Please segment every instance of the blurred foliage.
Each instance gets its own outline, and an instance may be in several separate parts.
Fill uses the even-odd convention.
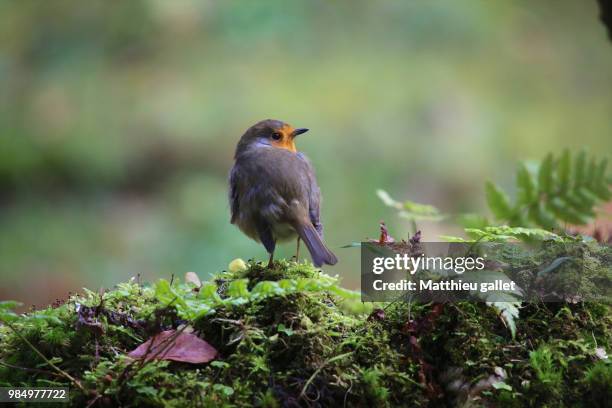
[[[609,90],[612,55],[603,27],[598,23],[596,2],[559,1],[553,6],[524,0],[512,3],[445,0],[437,3],[345,1],[168,1],[90,2],[26,0],[0,3],[0,79],[0,298],[18,298],[26,303],[45,302],[83,286],[107,286],[140,273],[145,281],[189,270],[203,272],[221,269],[231,258],[265,257],[265,251],[229,224],[225,182],[236,141],[249,125],[270,116],[313,129],[297,146],[312,158],[324,196],[323,213],[327,242],[332,249],[346,242],[362,239],[380,219],[390,215],[373,193],[378,187],[436,205],[445,213],[482,210],[481,187],[485,179],[499,180],[503,188],[512,183],[510,170],[519,159],[539,157],[556,146],[603,152],[612,151]],[[331,272],[344,274],[348,286],[356,286],[359,256],[345,252]],[[424,224],[425,238],[434,239],[444,228]],[[280,256],[292,255],[294,245],[286,245]]]
[[[593,220],[595,216],[594,206],[612,199],[612,179],[607,172],[607,157],[600,160],[593,157],[588,158],[584,151],[577,153],[574,162],[568,149],[558,158],[554,158],[550,152],[540,164],[535,175],[524,165],[520,166],[516,176],[518,193],[516,202],[512,204],[505,192],[492,182],[486,183],[486,194],[488,206],[497,220],[520,226],[535,225],[550,229],[559,228],[560,223],[583,225]]]
[[[536,167],[537,171],[531,172],[524,163],[520,165],[516,175],[517,193],[516,203],[512,203],[507,194],[493,182],[487,181],[485,185],[485,193],[488,206],[497,222],[511,224],[495,226],[486,216],[471,213],[454,215],[453,219],[463,226],[467,235],[480,241],[506,241],[511,239],[536,240],[551,239],[556,241],[575,240],[573,236],[568,236],[567,225],[584,225],[592,221],[596,215],[596,206],[612,198],[612,180],[607,172],[607,157],[600,160],[593,157],[589,159],[584,151],[577,153],[573,165],[570,150],[565,150],[556,160],[551,152]],[[418,228],[416,222],[424,220],[439,220],[449,217],[433,206],[415,203],[409,200],[402,202],[395,200],[385,190],[378,190],[377,194],[384,204],[397,210],[399,215],[412,221],[414,233]],[[443,235],[442,239],[454,242],[467,242],[463,238]],[[550,231],[559,229],[562,224],[562,237]],[[533,226],[545,228],[528,228]]]

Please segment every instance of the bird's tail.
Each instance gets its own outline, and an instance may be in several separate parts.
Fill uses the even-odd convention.
[[[295,228],[299,236],[305,243],[310,253],[314,265],[319,267],[325,264],[333,265],[337,263],[338,260],[334,254],[326,247],[317,231],[311,223],[304,223],[306,224],[299,223]]]

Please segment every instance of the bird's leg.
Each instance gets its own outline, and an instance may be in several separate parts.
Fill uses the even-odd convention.
[[[272,251],[270,254],[269,261],[267,267],[269,269],[273,269],[274,254]]]
[[[300,263],[299,262],[300,242],[300,238],[299,235],[297,239],[296,256],[295,254],[296,262]]]

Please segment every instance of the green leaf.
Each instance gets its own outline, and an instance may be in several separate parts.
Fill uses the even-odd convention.
[[[512,227],[506,226],[499,226],[495,227],[489,227],[485,228],[485,232],[490,235],[498,235],[511,236],[519,239],[552,240],[561,242],[563,239],[558,235],[546,230],[538,228]]]
[[[552,193],[553,179],[553,157],[551,153],[549,153],[541,164],[538,173],[539,191],[548,194]]]
[[[249,298],[248,283],[248,279],[237,279],[232,281],[228,287],[227,292],[228,296],[236,298]]]
[[[586,160],[586,152],[583,150],[578,153],[575,160],[574,173],[574,188],[580,188],[584,183],[585,172]]]
[[[395,200],[385,191],[381,189],[380,189],[376,191],[376,192],[378,196],[383,202],[386,205],[390,207],[398,209],[402,209],[402,203]]]
[[[608,162],[608,158],[603,158],[600,162],[597,169],[596,176],[596,180],[598,184],[602,183],[607,184],[606,175],[606,170]]]
[[[460,243],[473,242],[473,240],[467,240],[461,237],[452,236],[446,235],[440,235],[439,238],[444,241],[454,243],[452,242]]]
[[[395,209],[400,210],[399,214],[401,217],[413,220],[417,220],[438,221],[443,219],[447,216],[443,214],[435,207],[430,205],[417,203],[409,200],[404,201],[403,203],[395,200],[384,190],[377,190],[377,194],[384,204]]]
[[[446,215],[440,214],[430,215],[414,213],[406,211],[400,211],[398,215],[403,218],[411,220],[426,221],[440,221],[446,218]]]
[[[446,215],[441,213],[436,207],[429,205],[416,203],[407,199],[402,205],[403,209],[399,212],[399,216],[405,218],[412,220],[439,221],[447,217]]]
[[[612,187],[606,177],[606,169],[608,161],[605,157],[600,162],[597,167],[595,174],[593,183],[591,189],[601,200],[608,201],[612,196],[610,189]]]
[[[588,216],[584,216],[575,210],[560,198],[554,198],[549,201],[547,206],[556,217],[561,220],[568,222],[572,224],[581,225],[587,224],[589,220]]]
[[[502,381],[498,381],[500,382],[495,382],[491,385],[494,389],[511,391],[514,389],[509,385]]]
[[[173,301],[176,297],[176,295],[173,291],[168,281],[164,279],[160,279],[155,286],[155,297],[162,303],[168,304]]]
[[[487,181],[485,187],[487,203],[491,211],[497,219],[507,219],[511,217],[513,212],[510,203],[508,196],[499,188],[491,182]]]
[[[357,300],[361,299],[361,292],[350,290],[337,285],[330,285],[326,290],[346,300]]]
[[[516,238],[512,235],[506,235],[499,233],[493,233],[487,232],[485,227],[485,230],[472,228],[464,228],[467,235],[477,240],[485,242],[504,242]]]
[[[41,311],[38,311],[26,317],[29,319],[44,321],[50,323],[52,323],[56,325],[61,325],[63,324],[61,320],[56,316],[52,314],[50,314],[46,311],[45,310]]]
[[[490,225],[489,220],[485,217],[478,214],[466,213],[467,214],[462,214],[457,217],[457,223],[465,228],[483,228]]]
[[[421,204],[408,200],[403,203],[403,208],[408,212],[416,215],[420,215],[427,216],[436,215],[440,214],[439,210],[435,207],[431,205]]]
[[[0,301],[0,322],[10,323],[18,319],[18,315],[11,310],[23,305],[22,303],[16,301],[12,301]]]
[[[291,292],[295,290],[296,285],[296,281],[292,279],[282,279],[278,281],[278,286],[287,292]]]
[[[9,301],[0,301],[0,310],[7,310],[14,309],[18,307],[23,305],[22,303],[15,301],[7,300]]]
[[[597,177],[599,180],[603,180],[605,179],[607,164],[608,164],[608,160],[607,158],[603,158],[600,162],[598,168]]]
[[[569,149],[565,149],[557,163],[557,170],[560,192],[564,193],[568,190],[570,186],[571,168],[571,157]]]
[[[220,302],[221,298],[218,292],[218,288],[216,284],[209,282],[205,282],[201,286],[197,297],[204,300],[214,302]]]
[[[595,186],[597,181],[597,175],[598,165],[596,160],[593,156],[589,161],[589,163],[586,169],[585,178],[585,182],[586,186],[590,188]]]
[[[270,281],[261,281],[255,285],[252,290],[251,294],[257,297],[265,297],[277,295],[281,295],[285,293],[285,290],[279,286],[278,282]]]
[[[545,209],[542,202],[539,202],[529,207],[528,211],[529,219],[535,224],[544,228],[548,229],[552,229],[558,227],[554,217]]]
[[[230,366],[230,364],[226,362],[217,360],[216,360],[209,362],[209,365],[213,367],[222,369],[229,368]]]
[[[516,324],[515,320],[519,318],[519,307],[521,306],[521,302],[517,301],[515,302],[487,302],[488,305],[493,307],[497,309],[500,313],[501,318],[510,331],[513,339],[515,338],[516,334]]]
[[[278,332],[283,333],[288,336],[292,336],[294,333],[294,331],[290,328],[285,327],[285,325],[281,323],[282,324],[278,324],[277,329]]]
[[[234,389],[231,387],[221,384],[214,384],[213,386],[213,390],[222,394],[228,397],[234,394]]]
[[[0,322],[10,323],[18,319],[18,315],[15,313],[9,310],[0,310]]]
[[[574,190],[574,194],[587,205],[590,207],[588,208],[593,208],[599,200],[599,197],[592,192],[585,186],[583,187],[578,187],[578,188]]]
[[[521,163],[518,170],[517,175],[518,201],[523,204],[528,204],[532,203],[537,199],[537,195],[535,181],[533,176],[524,163]]]
[[[576,191],[571,191],[561,199],[567,204],[567,205],[585,216],[590,217],[594,217],[595,215],[589,202],[582,200],[579,196]]]

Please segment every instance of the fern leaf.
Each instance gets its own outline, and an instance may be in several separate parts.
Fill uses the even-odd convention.
[[[497,219],[509,219],[513,215],[513,211],[508,196],[501,189],[491,182],[487,182],[485,187],[486,191],[486,197],[489,207]]]
[[[458,216],[456,221],[460,225],[465,228],[482,228],[486,227],[490,225],[489,220],[485,217],[481,215],[472,213],[466,213]]]
[[[550,213],[548,210],[546,210],[541,202],[538,202],[529,207],[528,211],[529,217],[533,224],[541,226],[548,229],[553,229],[557,227],[557,224],[554,217]]]
[[[584,177],[586,161],[586,152],[583,150],[578,153],[576,157],[574,171],[574,188],[578,188],[583,185],[584,181]]]
[[[571,168],[571,156],[569,150],[565,149],[562,154],[561,158],[557,161],[557,170],[559,186],[562,193],[564,193],[568,190],[570,186]]]
[[[551,153],[549,153],[541,164],[539,170],[538,174],[539,190],[544,193],[549,194],[552,192],[553,186],[553,157]]]
[[[598,184],[602,183],[606,183],[607,185],[607,181],[605,177],[606,175],[606,170],[608,162],[608,158],[604,158],[599,163],[596,175],[596,179]]]
[[[389,193],[381,189],[380,189],[376,191],[376,192],[378,196],[383,202],[386,205],[390,207],[398,209],[402,209],[403,207],[402,203],[397,201],[390,196]]]
[[[519,307],[521,306],[521,302],[517,301],[515,302],[487,302],[487,305],[491,306],[495,308],[500,312],[500,316],[502,320],[506,326],[510,330],[513,340],[516,335],[516,325],[515,321],[519,316]]]
[[[586,151],[579,151],[573,161],[570,151],[566,149],[556,160],[552,154],[548,154],[538,168],[537,175],[532,174],[524,163],[517,169],[517,198],[515,204],[510,201],[505,193],[489,181],[486,186],[487,201],[491,211],[497,219],[516,226],[526,226],[535,225],[548,229],[557,228],[559,223],[581,225],[588,223],[595,217],[594,209],[597,204],[612,199],[612,182],[606,172],[608,159],[599,160],[587,156]]]
[[[576,211],[560,199],[555,197],[548,202],[547,208],[559,219],[566,222],[579,225],[586,224],[589,222],[589,218]]]
[[[523,204],[527,204],[533,202],[536,198],[536,186],[535,181],[533,175],[529,171],[524,163],[521,163],[518,170],[517,175],[518,201]]]
[[[590,205],[579,197],[574,192],[570,192],[561,199],[566,202],[568,206],[578,211],[586,216],[590,217],[594,217],[596,215],[592,209],[592,205]]]
[[[607,201],[612,197],[610,190],[610,184],[606,177],[606,169],[608,161],[607,159],[602,159],[598,165],[593,178],[593,182],[591,190],[602,200]]]
[[[596,159],[595,158],[591,158],[591,159],[586,170],[585,179],[585,184],[587,188],[591,189],[595,187],[597,183],[597,172],[598,168]]]

